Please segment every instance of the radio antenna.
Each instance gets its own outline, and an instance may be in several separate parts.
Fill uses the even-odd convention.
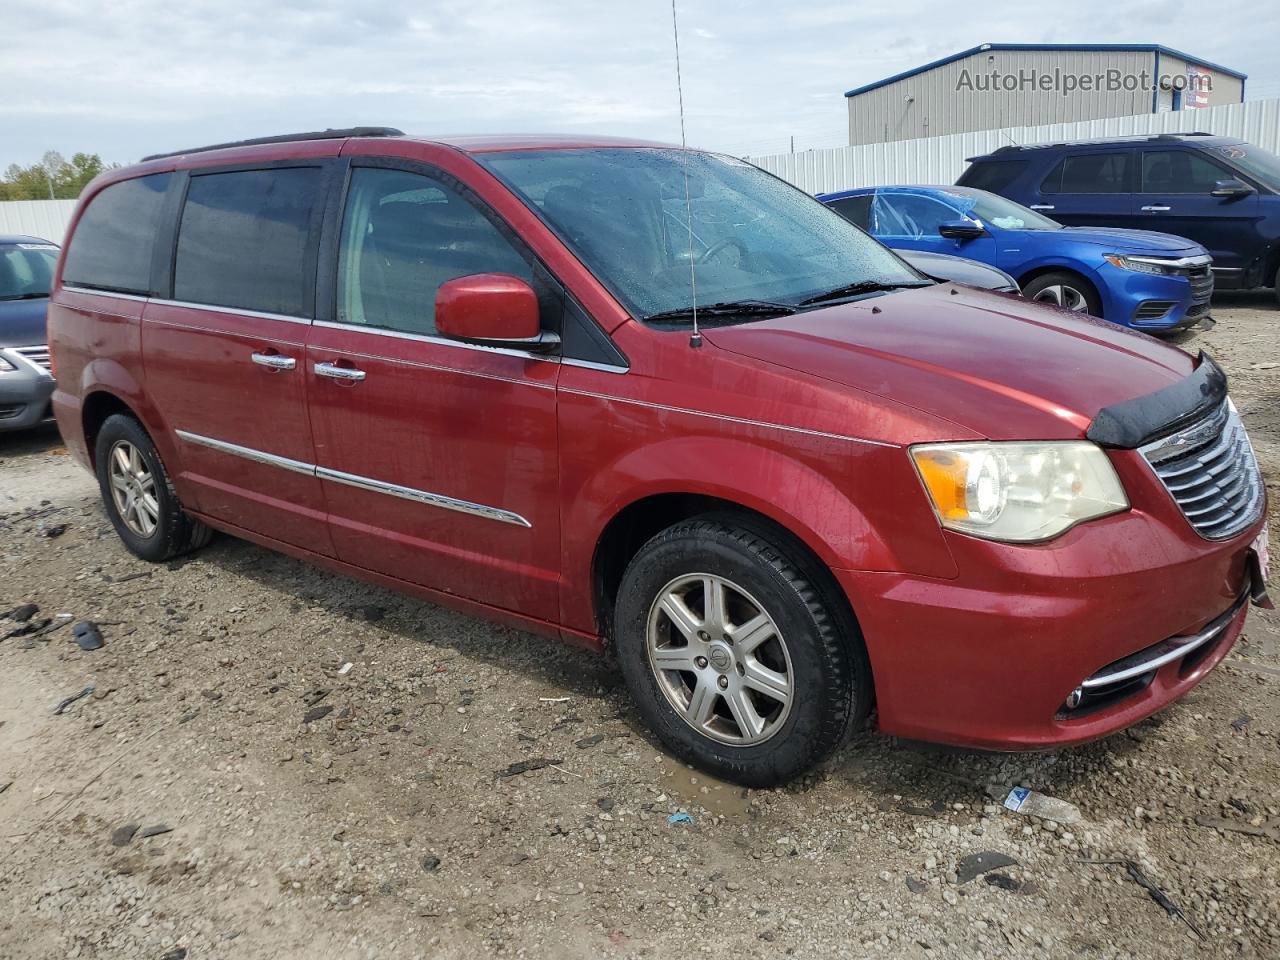
[[[690,271],[692,311],[692,334],[690,340],[690,348],[701,348],[702,340],[699,330],[697,310],[696,274],[693,244],[692,211],[688,172],[688,154],[684,114],[676,0],[672,0],[672,18],[677,80],[684,188],[686,204],[686,217],[688,232],[688,247]]]

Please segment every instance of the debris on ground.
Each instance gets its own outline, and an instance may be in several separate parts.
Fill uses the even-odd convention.
[[[321,705],[310,709],[303,715],[303,724],[309,724],[319,720],[331,713],[333,709],[332,705]]]
[[[128,845],[133,839],[140,827],[140,824],[134,823],[123,825],[113,830],[110,840],[112,845],[118,847],[123,847]]]
[[[24,623],[32,618],[40,609],[38,605],[34,603],[24,603],[6,612],[3,616],[4,619],[8,619],[20,623]]]
[[[1014,787],[1003,802],[1005,808],[1026,816],[1033,816],[1054,821],[1061,824],[1070,825],[1082,823],[1084,819],[1079,809],[1071,803],[1039,793],[1024,787]]]
[[[967,855],[960,860],[956,868],[957,883],[962,884],[968,883],[980,875],[1005,867],[1019,865],[1017,860],[1003,853],[992,851],[985,851]]]
[[[1197,815],[1193,821],[1198,825],[1207,828],[1237,833],[1248,836],[1269,838],[1280,842],[1280,823],[1263,823],[1259,824],[1245,823],[1224,818],[1204,815]]]
[[[531,771],[539,770],[550,766],[562,764],[563,760],[559,758],[541,757],[514,763],[502,770],[497,771],[495,775],[501,778],[510,778]]]
[[[101,631],[97,624],[91,621],[80,621],[73,626],[72,631],[74,640],[82,651],[92,651],[101,648],[104,644]]]
[[[440,867],[442,862],[440,858],[432,855],[424,857],[421,864],[424,871],[429,872],[434,872]]]
[[[54,710],[54,715],[62,715],[66,709],[79,700],[94,693],[95,688],[92,684],[84,688],[79,692],[64,699],[57,704]]]
[[[1204,939],[1203,933],[1163,891],[1148,878],[1134,861],[1126,859],[1115,859],[1113,860],[1086,860],[1081,862],[1093,865],[1115,865],[1124,866],[1131,879],[1145,890],[1152,900],[1158,904],[1169,916],[1181,919],[1200,939]]]
[[[143,828],[137,832],[138,839],[146,839],[166,834],[172,832],[173,828],[165,824],[158,824]]]
[[[667,821],[669,825],[690,824],[694,824],[694,819],[688,812],[680,811],[670,815]]]

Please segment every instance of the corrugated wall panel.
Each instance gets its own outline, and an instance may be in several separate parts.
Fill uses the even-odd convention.
[[[990,130],[919,139],[748,158],[755,164],[812,193],[883,184],[952,184],[966,168],[966,157],[984,154],[1009,143],[1034,143],[1162,133],[1198,131],[1240,138],[1280,154],[1280,97],[1200,109]]]
[[[43,200],[39,201],[0,201],[0,234],[21,234],[37,237],[61,244],[76,206],[77,200]]]

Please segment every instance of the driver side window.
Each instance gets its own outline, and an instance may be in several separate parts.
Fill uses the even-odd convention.
[[[394,169],[356,167],[352,172],[341,234],[338,274],[338,321],[424,335],[435,334],[435,301],[438,288],[448,280],[479,273],[506,273],[532,283],[532,269],[527,261],[487,217],[463,196],[445,184],[428,176]]]
[[[923,196],[910,194],[889,194],[877,193],[874,201],[873,236],[918,239],[937,237],[939,225],[944,222],[960,218],[960,214],[941,202]]]

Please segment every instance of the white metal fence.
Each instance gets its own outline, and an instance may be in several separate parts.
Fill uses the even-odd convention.
[[[899,184],[952,184],[964,170],[967,157],[986,154],[1003,145],[1162,133],[1199,131],[1240,138],[1280,154],[1280,97],[1201,109],[947,135],[932,138],[751,157],[751,162],[814,194],[864,186]]]
[[[0,234],[22,234],[61,243],[76,205],[77,200],[44,200],[40,201],[0,201]]]

